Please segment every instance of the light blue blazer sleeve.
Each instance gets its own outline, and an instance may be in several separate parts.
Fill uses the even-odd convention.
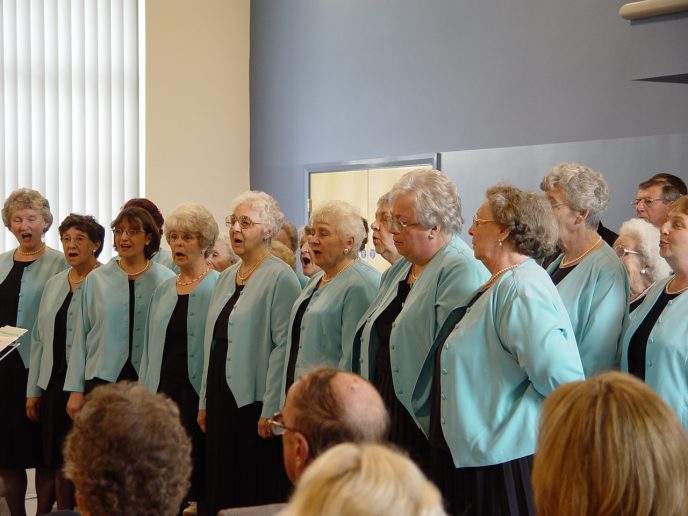
[[[154,291],[149,310],[149,321],[147,337],[144,341],[139,380],[153,392],[157,392],[159,383],[166,336],[169,323],[178,300],[176,288],[176,278],[170,278],[159,285]],[[203,369],[204,343],[205,328],[208,310],[214,287],[220,274],[216,271],[210,271],[189,295],[187,318],[187,359],[189,380],[196,392],[200,392]]]
[[[257,401],[263,402],[262,417],[269,417],[278,410],[280,398],[279,391],[282,379],[290,310],[301,290],[297,277],[293,270],[277,257],[269,256],[255,271],[240,295],[228,320],[228,353],[226,365],[226,380],[240,408]],[[200,409],[205,408],[208,367],[210,352],[214,346],[213,332],[216,321],[221,311],[236,290],[236,275],[240,262],[222,272],[213,293],[208,312],[205,335],[203,377],[200,396]]]
[[[128,357],[129,351],[129,296],[128,275],[121,269],[115,260],[91,272],[84,281],[84,288],[77,316],[79,323],[75,333],[69,360],[64,390],[68,391],[83,392],[85,380],[97,378],[110,382],[116,381]],[[147,271],[135,280],[135,299],[131,361],[135,369],[139,374],[144,340],[147,333],[149,307],[153,292],[158,285],[167,279],[174,277],[174,273],[166,267],[153,263]]]
[[[17,349],[26,368],[30,367],[31,343],[31,334],[37,316],[44,287],[48,280],[54,275],[68,267],[63,254],[48,247],[43,255],[25,268],[21,279],[20,294],[17,315],[17,327],[24,328],[30,330],[19,338],[20,345]],[[0,283],[4,282],[12,268],[16,249],[0,254]]]
[[[584,379],[582,365],[567,312],[555,287],[545,271],[531,259],[506,273],[471,306],[444,343],[440,359],[441,406],[440,423],[456,467],[477,467],[502,463],[533,454],[535,450],[540,407],[544,397],[561,384]]]
[[[684,292],[668,302],[652,329],[647,342],[645,362],[645,382],[658,393],[675,412],[684,427],[688,432],[688,292]],[[632,337],[655,303],[672,277],[657,282],[647,294],[643,302],[631,315],[622,335],[621,371],[628,372],[628,348]]]
[[[313,277],[292,307],[287,341],[284,372],[280,392],[282,405],[284,403],[286,382],[286,366],[290,357],[294,319],[301,305],[311,299],[300,323],[299,345],[294,374],[295,379],[299,378],[304,372],[315,367],[329,365],[347,371],[351,371],[351,348],[359,320],[377,294],[381,273],[370,267],[364,266],[357,260],[354,265],[338,274],[331,282],[320,288],[316,288],[324,273],[320,272]]]
[[[422,407],[430,402],[431,375],[421,373],[434,341],[444,322],[454,308],[467,305],[474,294],[489,278],[488,270],[473,256],[473,250],[460,237],[455,237],[432,258],[414,284],[399,315],[394,322],[390,338],[390,354],[393,382],[397,397],[415,419],[413,406]],[[358,358],[358,369],[365,378],[372,379],[374,375],[375,357],[379,344],[379,337],[374,323],[396,296],[398,283],[405,280],[411,268],[411,263],[402,258],[392,266],[383,286],[377,298],[359,323],[359,331],[354,341],[353,355]]]
[[[624,321],[628,317],[629,289],[627,274],[622,263],[608,244],[606,244],[578,264],[557,286],[569,314],[574,330],[585,372],[588,377],[600,371],[611,369],[615,367]],[[550,274],[558,268],[563,256],[559,256],[547,269]]]

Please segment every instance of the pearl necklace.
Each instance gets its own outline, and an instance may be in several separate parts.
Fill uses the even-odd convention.
[[[192,280],[184,282],[181,281],[181,273],[179,273],[177,277],[176,284],[179,286],[187,286],[192,284],[195,283],[203,278],[212,269],[208,266],[199,276]]]
[[[240,273],[241,267],[245,265],[242,261],[242,264],[237,271],[237,276],[242,283],[245,283],[246,281],[251,275],[254,271],[270,254],[270,252],[268,249],[265,254],[243,275]]]
[[[320,285],[324,285],[330,282],[339,274],[345,270],[349,268],[354,264],[355,260],[354,260],[339,270],[333,275],[329,278],[324,277],[328,274],[323,275],[323,276],[320,281]]]
[[[517,263],[504,268],[498,271],[491,276],[491,278],[487,281],[483,287],[483,290],[485,290],[491,286],[502,274],[519,266],[522,263]]]
[[[141,270],[137,272],[133,273],[131,273],[125,270],[122,265],[120,260],[117,261],[117,262],[120,269],[130,276],[137,276],[147,271],[151,264],[151,260],[147,260],[146,263],[145,267]]]
[[[674,280],[676,276],[675,276],[666,284],[665,289],[666,294],[671,295],[676,295],[680,294],[688,289],[688,286],[684,287],[681,289],[677,291],[672,292],[669,290],[669,286]]]
[[[83,282],[90,272],[91,272],[101,264],[97,261],[96,263],[81,279],[77,281],[72,278],[72,272],[76,271],[73,267],[69,270],[68,274],[68,278],[70,283],[75,286]]]
[[[654,282],[644,290],[637,295],[630,299],[631,304],[632,303],[646,295],[647,293],[652,287],[655,283]]]
[[[602,241],[601,235],[592,246],[583,253],[574,259],[567,262],[562,258],[559,267],[561,268],[565,268],[581,260],[586,256]]]
[[[23,250],[19,247],[18,249],[17,247],[17,252],[25,256],[29,256],[36,255],[40,253],[46,248],[46,244],[44,242],[43,245],[37,250],[28,252]]]

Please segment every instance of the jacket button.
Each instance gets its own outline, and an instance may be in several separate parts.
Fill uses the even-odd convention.
[[[441,424],[444,425],[446,424],[446,419],[444,418],[441,419]]]
[[[448,370],[445,368],[442,369],[442,374],[445,375],[449,374],[448,373]]]

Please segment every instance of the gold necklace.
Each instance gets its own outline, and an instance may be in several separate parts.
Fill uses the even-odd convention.
[[[688,289],[688,286],[684,287],[681,289],[677,291],[671,292],[669,289],[669,285],[673,282],[676,277],[675,275],[670,281],[666,283],[665,290],[666,294],[671,295],[676,295],[680,294]]]
[[[270,254],[270,250],[267,250],[265,254],[243,275],[239,272],[244,265],[243,261],[237,272],[237,276],[242,283],[245,283],[246,281],[251,275],[254,271]]]
[[[491,286],[502,274],[519,266],[522,263],[517,263],[504,268],[498,271],[492,275],[490,279],[486,282],[483,288],[483,290],[485,290]]]
[[[324,285],[330,282],[339,274],[345,270],[349,268],[354,264],[355,260],[354,260],[339,270],[333,275],[329,278],[325,278],[326,274],[321,278],[320,283],[322,285]]]
[[[76,271],[73,267],[69,270],[68,274],[68,278],[71,284],[75,286],[83,282],[90,272],[91,272],[101,264],[97,261],[96,263],[81,279],[77,281],[72,278],[72,272]]]
[[[597,240],[592,246],[579,256],[574,259],[567,262],[562,258],[559,268],[565,268],[581,260],[586,256],[602,241],[601,235]]]
[[[37,250],[28,252],[23,250],[19,247],[17,248],[17,252],[25,256],[30,256],[38,254],[44,250],[47,244],[43,243],[43,245]]]
[[[178,274],[176,282],[178,286],[187,286],[192,284],[195,283],[200,280],[211,270],[208,266],[199,276],[192,280],[186,282],[182,282],[181,279],[181,273]]]
[[[414,264],[413,264],[409,274],[409,278],[411,281],[411,283],[415,283],[415,282],[422,271],[422,269],[420,272],[416,273],[415,267],[417,266]]]
[[[120,260],[117,261],[117,262],[120,269],[130,276],[137,276],[147,271],[151,264],[151,260],[147,260],[146,263],[145,267],[140,271],[133,273],[131,273],[125,270],[122,265]]]

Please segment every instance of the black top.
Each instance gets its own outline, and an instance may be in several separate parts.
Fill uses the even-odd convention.
[[[314,290],[310,297],[300,304],[292,324],[292,337],[290,345],[290,349],[289,360],[287,364],[286,374],[285,395],[294,382],[295,366],[297,360],[300,340],[300,334],[302,318],[313,296],[317,289]]]
[[[19,262],[15,260],[12,268],[5,279],[0,286],[0,327],[7,325],[16,326],[20,291],[21,285],[21,280],[25,267],[34,262]],[[0,352],[1,357],[15,348],[9,347]]]
[[[234,293],[230,298],[218,316],[214,327],[213,338],[217,341],[228,341],[228,319],[245,285],[237,285]]]
[[[616,240],[618,239],[619,235],[613,231],[606,227],[600,222],[597,229],[597,232],[607,244],[611,247],[613,247]]]
[[[397,294],[396,296],[375,321],[374,325],[379,337],[379,346],[376,353],[375,362],[375,371],[386,371],[391,370],[391,362],[389,346],[392,326],[402,309],[405,302],[413,286],[404,279],[398,283]]]
[[[73,296],[73,292],[69,291],[67,294],[60,308],[56,313],[54,325],[53,346],[53,355],[52,376],[60,374],[65,374],[67,369],[66,356],[67,320],[67,316],[71,300]]]
[[[563,268],[559,267],[553,271],[550,275],[553,282],[556,285],[564,279],[569,273],[575,269],[578,264],[572,266]]]
[[[187,319],[189,299],[189,294],[184,295],[178,295],[178,299],[167,326],[161,366],[161,375],[170,375],[184,378],[188,377],[187,351]]]
[[[638,306],[640,306],[645,298],[645,295],[644,295],[640,297],[631,302],[629,308],[629,314],[633,312]]]
[[[479,290],[465,307],[458,307],[451,312],[445,321],[433,345],[435,355],[434,360],[435,366],[432,378],[431,393],[431,405],[428,440],[433,447],[449,451],[448,445],[441,428],[441,379],[440,375],[441,365],[441,354],[443,346],[448,337],[463,318],[466,312],[481,296],[487,290]]]
[[[646,355],[647,341],[652,330],[663,310],[671,299],[675,298],[679,294],[668,294],[663,290],[655,303],[630,339],[628,351],[628,372],[645,381],[645,359]]]

